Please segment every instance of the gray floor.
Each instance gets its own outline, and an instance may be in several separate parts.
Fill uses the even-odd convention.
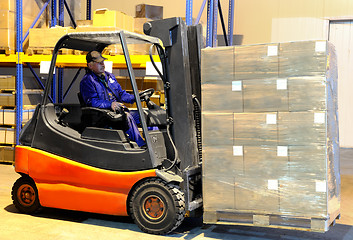
[[[26,239],[27,240],[62,240],[69,240],[73,239],[77,240],[86,239],[102,240],[113,239],[131,239],[135,240],[144,239],[185,239],[189,240],[210,239],[219,239],[264,240],[270,239],[307,240],[312,239],[353,240],[353,149],[341,149],[341,175],[342,179],[341,192],[341,218],[327,233],[317,233],[300,231],[253,227],[218,225],[202,225],[202,218],[187,218],[184,222],[181,227],[168,236],[154,236],[142,233],[137,226],[133,224],[130,218],[126,217],[118,217],[62,210],[46,208],[41,213],[34,216],[17,213],[18,212],[12,203],[10,194],[12,185],[19,175],[15,173],[12,166],[0,164],[0,240]]]

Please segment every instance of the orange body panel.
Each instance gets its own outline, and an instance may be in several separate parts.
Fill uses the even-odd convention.
[[[15,168],[16,172],[22,172],[28,174],[35,182],[38,189],[39,198],[41,206],[90,212],[124,216],[127,215],[126,201],[130,190],[135,183],[142,179],[156,176],[155,170],[150,170],[131,172],[120,172],[100,169],[60,157],[50,153],[29,147],[20,146],[16,146],[16,151]]]

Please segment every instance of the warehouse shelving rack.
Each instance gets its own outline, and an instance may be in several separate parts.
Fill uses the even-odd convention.
[[[228,29],[228,36],[227,36],[223,17],[223,13],[221,7],[220,0],[204,0],[202,4],[199,12],[195,22],[193,24],[192,20],[193,4],[193,0],[186,0],[186,25],[198,24],[204,9],[207,1],[207,24],[206,43],[206,47],[217,47],[217,28],[218,12],[219,12],[222,28],[226,45],[229,46],[233,45],[233,35],[234,27],[233,29],[234,21],[234,0],[229,0]]]
[[[23,94],[23,71],[24,67],[28,68],[32,73],[40,86],[44,89],[44,84],[34,71],[34,67],[38,67],[41,61],[51,61],[51,55],[43,55],[37,54],[29,55],[25,55],[23,51],[23,44],[28,36],[29,34],[29,28],[23,37],[23,23],[22,0],[16,0],[16,52],[8,54],[0,54],[0,66],[5,67],[16,67],[16,144],[19,144],[19,134],[22,128]],[[67,93],[78,76],[82,68],[86,67],[85,55],[58,55],[56,63],[56,76],[54,76],[54,84],[52,84],[52,97],[53,102],[61,102],[64,100]],[[71,21],[71,24],[76,28],[76,23],[67,3],[66,0],[46,0],[30,28],[34,27],[36,23],[47,7],[51,6],[51,20],[50,25],[53,26],[57,25],[64,26],[64,9],[66,9]],[[63,82],[64,68],[78,68],[77,72],[65,93],[63,91]],[[131,58],[133,68],[138,69],[142,69],[146,68],[146,62],[150,60],[148,55],[132,55]],[[126,68],[124,56],[118,55],[112,56],[108,54],[106,57],[108,61],[113,61],[113,68]],[[86,20],[91,20],[91,0],[87,0]]]

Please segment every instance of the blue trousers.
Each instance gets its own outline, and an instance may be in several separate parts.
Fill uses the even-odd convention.
[[[139,114],[137,110],[132,110],[128,112],[126,112],[128,126],[128,130],[125,131],[125,133],[129,136],[130,140],[135,141],[139,147],[145,145],[145,142],[142,137],[138,129],[137,125],[140,124],[140,118]]]

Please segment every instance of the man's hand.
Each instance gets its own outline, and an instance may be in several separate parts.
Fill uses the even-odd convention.
[[[122,107],[123,108],[126,106],[123,106],[125,105],[119,102],[112,102],[111,107],[112,110],[115,111],[120,111]]]

